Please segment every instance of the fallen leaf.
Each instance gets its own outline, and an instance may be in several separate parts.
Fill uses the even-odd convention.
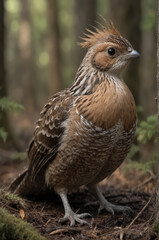
[[[20,214],[20,216],[23,220],[25,217],[25,215],[24,210],[21,209],[19,212]]]

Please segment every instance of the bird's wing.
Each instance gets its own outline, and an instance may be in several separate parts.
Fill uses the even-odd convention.
[[[63,133],[65,129],[64,124],[68,116],[70,107],[72,100],[71,101],[72,98],[68,91],[63,91],[51,97],[47,104],[44,107],[40,115],[40,119],[36,122],[36,126],[33,139],[31,141],[28,149],[29,165],[29,169],[31,172],[32,177],[35,178],[36,176],[40,171],[48,162],[54,158],[58,150]]]

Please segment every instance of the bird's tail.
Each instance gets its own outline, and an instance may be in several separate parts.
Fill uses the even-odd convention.
[[[10,185],[8,189],[10,192],[14,193],[18,193],[20,195],[25,195],[22,190],[23,188],[22,186],[25,184],[28,173],[28,170],[26,170],[20,174]]]
[[[26,170],[20,174],[10,185],[8,190],[13,193],[17,194],[23,197],[35,196],[39,194],[44,194],[42,193],[46,191],[45,181],[44,178],[44,174],[40,174],[33,180],[31,177],[31,172],[28,170]]]

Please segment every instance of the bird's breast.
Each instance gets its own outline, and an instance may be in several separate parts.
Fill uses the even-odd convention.
[[[136,108],[134,99],[131,93],[126,84],[120,81],[116,82],[112,82],[108,81],[106,82],[102,82],[98,87],[94,93],[88,96],[84,96],[80,97],[77,101],[76,107],[76,111],[81,115],[89,122],[91,122],[98,127],[102,128],[104,130],[108,130],[114,126],[121,120],[123,127],[125,131],[129,131],[132,127],[136,120]]]

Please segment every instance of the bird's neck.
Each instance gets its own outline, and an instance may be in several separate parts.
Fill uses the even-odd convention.
[[[75,96],[84,95],[88,95],[94,92],[98,86],[98,85],[104,81],[117,82],[121,81],[120,77],[118,75],[114,75],[108,72],[101,72],[95,69],[90,65],[89,66],[85,64],[81,64],[81,65],[78,70],[76,75],[75,80],[71,88],[70,87],[71,94]]]

